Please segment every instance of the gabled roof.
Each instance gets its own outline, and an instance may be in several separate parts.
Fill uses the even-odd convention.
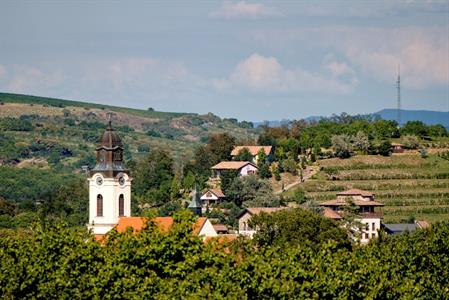
[[[257,166],[251,162],[243,161],[245,162],[239,161],[223,161],[210,168],[216,170],[228,169],[239,170],[249,164],[256,168],[257,168]]]
[[[357,206],[384,206],[384,204],[379,202],[374,201],[360,200],[352,200],[353,204]],[[321,203],[320,202],[320,206],[341,206],[348,205],[348,203],[346,200],[342,199],[336,199],[328,201]]]
[[[338,213],[330,208],[326,207],[324,207],[323,212],[323,216],[331,219],[338,220],[342,219],[342,216]]]
[[[270,214],[281,210],[288,209],[290,208],[288,207],[249,207],[251,208],[247,208],[238,215],[238,218],[245,214],[247,212],[252,215],[256,215],[262,212]]]
[[[121,217],[118,223],[115,228],[120,233],[125,232],[128,227],[130,227],[137,232],[143,229],[147,222],[148,218],[138,217]],[[155,224],[161,232],[168,232],[173,224],[173,217],[156,217],[152,220],[154,220]],[[207,221],[207,217],[198,217],[193,227],[194,234],[198,235],[201,230],[206,222]]]
[[[371,192],[358,189],[352,189],[348,190],[337,193],[337,196],[360,196],[371,197],[375,195],[375,194]]]
[[[203,196],[207,193],[209,192],[213,193],[216,197],[221,198],[225,198],[225,196],[222,190],[220,189],[222,188],[217,188],[213,189],[209,189],[205,192],[204,192],[202,196]]]
[[[272,150],[272,146],[235,146],[232,151],[231,154],[233,156],[237,156],[241,150],[245,149],[246,148],[252,154],[250,155],[256,156],[259,152],[262,148],[263,149],[265,154],[268,155],[269,155]]]

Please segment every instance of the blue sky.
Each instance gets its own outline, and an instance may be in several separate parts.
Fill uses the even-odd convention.
[[[206,113],[212,112],[220,116],[251,120],[296,119],[313,115],[329,115],[333,113],[367,113],[395,106],[397,66],[401,66],[403,108],[449,111],[449,1],[190,1],[129,1],[117,2],[95,1],[0,1],[0,91],[55,97],[139,108],[153,107],[158,110]]]

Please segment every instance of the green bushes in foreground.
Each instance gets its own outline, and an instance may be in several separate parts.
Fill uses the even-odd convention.
[[[254,246],[250,241],[238,239],[231,244],[220,244],[213,242],[205,244],[191,233],[192,216],[179,214],[175,218],[175,223],[170,233],[160,233],[152,223],[139,234],[113,232],[103,244],[94,241],[85,230],[75,230],[66,226],[37,226],[31,232],[18,234],[16,232],[0,234],[0,294],[3,299],[22,298],[87,298],[91,299],[136,298],[177,299],[181,298],[234,299],[284,298],[393,299],[448,299],[449,292],[449,223],[439,223],[428,229],[393,237],[382,236],[366,246],[354,248],[338,247],[334,241],[326,241],[318,249],[304,245]]]

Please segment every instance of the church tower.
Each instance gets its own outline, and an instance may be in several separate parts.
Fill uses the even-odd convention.
[[[117,225],[120,217],[127,217],[131,216],[131,178],[129,172],[125,167],[123,160],[123,154],[124,150],[122,142],[116,132],[112,129],[110,116],[109,124],[104,133],[96,149],[96,165],[90,172],[90,177],[88,178],[89,188],[89,221],[88,228],[92,230],[95,235],[100,235],[105,234]]]

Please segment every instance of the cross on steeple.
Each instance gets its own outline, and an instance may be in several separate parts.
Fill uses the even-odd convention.
[[[113,116],[117,115],[116,114],[112,112],[107,112],[106,115],[107,115],[109,128],[112,128],[112,120]]]

